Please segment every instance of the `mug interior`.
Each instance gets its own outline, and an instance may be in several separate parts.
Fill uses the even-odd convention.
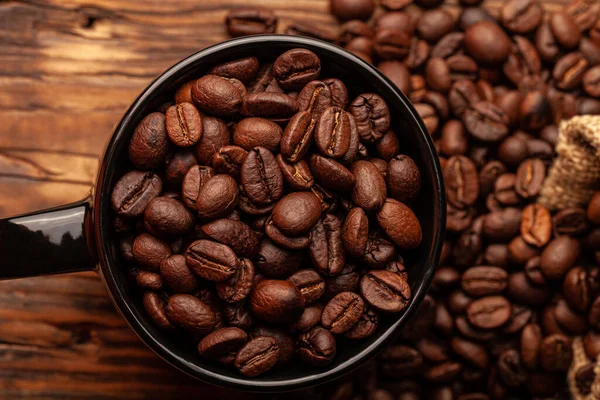
[[[438,261],[442,244],[445,221],[445,198],[439,163],[430,137],[408,99],[373,67],[339,47],[315,39],[280,35],[264,35],[231,40],[203,50],[182,61],[164,73],[143,92],[126,113],[109,143],[99,175],[95,197],[95,226],[102,273],[116,305],[132,327],[148,346],[177,368],[204,381],[231,388],[261,392],[290,390],[315,385],[342,375],[374,356],[381,347],[395,337],[401,327],[416,308],[427,291]],[[155,326],[145,312],[142,303],[142,291],[130,282],[116,244],[118,239],[112,228],[111,218],[110,193],[115,182],[128,170],[133,169],[128,159],[128,143],[136,126],[147,114],[155,111],[164,103],[172,100],[175,90],[187,81],[202,76],[210,67],[223,62],[247,56],[257,56],[261,62],[272,60],[285,51],[297,47],[310,49],[320,57],[322,64],[322,76],[341,78],[348,87],[350,101],[360,93],[376,92],[386,99],[392,115],[392,128],[399,138],[401,152],[413,158],[419,167],[422,175],[422,189],[412,208],[422,224],[423,242],[416,250],[402,253],[408,269],[409,282],[413,296],[407,309],[400,315],[383,316],[375,334],[365,340],[353,341],[337,336],[337,354],[330,366],[320,369],[306,366],[300,362],[294,361],[289,365],[275,368],[262,376],[247,379],[232,368],[202,359],[195,350],[195,343],[178,335],[167,333]]]

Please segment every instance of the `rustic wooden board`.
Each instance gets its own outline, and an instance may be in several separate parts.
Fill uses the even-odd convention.
[[[227,38],[222,22],[229,8],[256,4],[275,10],[280,18],[280,32],[293,20],[302,20],[319,25],[336,23],[328,13],[328,0],[18,0],[1,0],[0,9],[0,218],[75,201],[88,193],[97,171],[99,157],[114,127],[129,104],[158,74],[187,55]],[[145,348],[116,313],[98,277],[91,272],[66,276],[28,279],[0,283],[0,398],[184,398],[199,394],[206,398],[239,398],[236,394],[199,384],[168,366]],[[546,9],[556,10],[568,0],[545,1]],[[488,0],[487,5],[494,13],[503,0]],[[455,0],[448,6],[456,12]]]

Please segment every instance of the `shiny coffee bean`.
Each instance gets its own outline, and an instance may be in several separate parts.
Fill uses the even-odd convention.
[[[343,292],[338,294],[329,301],[323,310],[321,320],[321,324],[333,334],[340,334],[345,332],[357,324],[365,310],[365,305],[363,300],[358,294],[351,292]]]
[[[275,32],[277,25],[277,18],[275,14],[269,10],[261,8],[243,8],[230,11],[226,19],[227,32],[233,37],[267,33],[271,33]]]
[[[511,304],[503,296],[489,296],[472,301],[467,308],[466,312],[469,322],[478,328],[485,329],[491,329],[496,328],[504,324],[510,318],[511,312]]]
[[[259,336],[249,341],[237,352],[234,363],[235,367],[244,375],[250,377],[258,376],[272,368],[278,362],[280,350],[275,339],[271,337],[263,336]]]
[[[336,342],[330,331],[318,326],[309,331],[301,334],[298,340],[296,354],[302,361],[310,365],[321,367],[328,365],[332,360],[336,353]]]
[[[373,270],[364,275],[360,283],[360,292],[367,303],[376,309],[385,312],[400,312],[407,306],[410,296],[410,289],[407,282],[396,274],[383,270]]]
[[[271,324],[288,324],[293,322],[301,316],[304,308],[304,300],[298,288],[291,283],[281,280],[266,280],[257,284],[250,296],[250,306],[253,313],[259,318]]]

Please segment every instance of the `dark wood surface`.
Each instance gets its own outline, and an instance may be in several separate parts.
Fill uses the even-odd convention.
[[[293,20],[302,20],[319,25],[336,23],[328,13],[328,0],[28,0],[12,1],[0,0],[0,218],[79,200],[89,192],[106,142],[122,114],[140,91],[165,69],[189,54],[228,38],[222,22],[228,9],[255,4],[275,10],[280,19],[279,32]],[[0,399],[29,398],[43,399],[110,398],[146,398],[169,399],[199,396],[204,399],[240,398],[238,394],[200,384],[174,370],[146,348],[115,311],[99,278],[93,272],[0,282]],[[567,0],[545,1],[546,9],[556,9]],[[486,4],[494,13],[503,0],[489,0]],[[457,12],[453,0],[448,7]]]

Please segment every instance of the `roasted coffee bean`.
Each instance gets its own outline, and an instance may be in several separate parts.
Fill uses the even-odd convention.
[[[187,233],[193,228],[194,220],[193,216],[189,210],[179,201],[165,196],[152,199],[148,204],[144,212],[144,223],[147,230],[152,233],[159,236],[180,235]]]
[[[524,240],[522,236],[516,236],[508,245],[509,260],[513,263],[520,265],[526,264],[532,258],[536,257],[540,254],[540,250],[536,247],[529,244]]]
[[[494,22],[484,20],[471,24],[465,31],[464,43],[466,48],[470,55],[480,62],[486,64],[493,65],[502,63],[509,55],[511,51],[511,43],[509,38],[499,26]]]
[[[520,229],[521,217],[521,211],[515,208],[507,208],[500,211],[496,211],[486,215],[483,220],[483,235],[494,241],[505,241],[510,240],[516,236]]]
[[[468,108],[463,115],[463,120],[466,130],[476,139],[486,142],[494,142],[503,139],[508,133],[508,119],[503,111],[491,103],[485,101],[481,101],[472,105],[472,108]]]
[[[296,99],[300,110],[310,112],[316,119],[324,112],[326,108],[330,107],[332,102],[332,95],[330,87],[324,82],[315,80],[310,82],[301,90]]]
[[[164,161],[167,155],[169,148],[169,141],[167,133],[165,116],[161,113],[155,112],[147,116],[139,123],[135,129],[128,148],[129,158],[132,163],[136,168],[144,170],[153,169],[159,167]]]
[[[256,265],[261,272],[270,277],[275,278],[286,278],[292,274],[300,268],[303,259],[301,253],[292,251],[278,247],[271,240],[263,239],[257,257],[257,261]]]
[[[252,337],[257,337],[261,336],[274,338],[280,351],[277,363],[279,365],[287,363],[293,358],[295,348],[294,343],[294,339],[287,331],[267,325],[260,325],[255,328],[251,334]]]
[[[330,331],[318,326],[309,331],[301,334],[298,340],[296,354],[302,361],[313,366],[322,367],[328,365],[333,359],[336,353],[336,342]]]
[[[546,174],[544,162],[539,159],[530,159],[523,162],[518,168],[515,186],[515,189],[519,195],[525,198],[533,197],[538,195],[540,191]]]
[[[368,20],[373,12],[376,5],[374,0],[355,0],[351,1],[345,0],[331,0],[330,5],[330,10],[332,14],[342,21],[347,21],[355,19],[364,20]]]
[[[365,307],[365,310],[362,314],[357,324],[344,333],[344,336],[351,339],[356,340],[364,339],[374,334],[378,326],[379,320],[379,316],[375,311]]]
[[[197,196],[196,205],[196,209],[200,218],[207,220],[218,218],[227,215],[233,210],[237,203],[239,198],[239,192],[237,183],[234,179],[227,175],[220,174],[212,177],[202,186]]]
[[[303,297],[305,306],[312,304],[319,300],[324,294],[326,286],[324,279],[314,270],[310,269],[304,269],[298,271],[289,277],[287,280],[297,287]]]
[[[169,298],[168,304],[166,308],[166,313],[170,322],[179,327],[199,335],[204,335],[214,330],[216,323],[216,318],[214,313],[208,305],[196,297],[188,294],[175,294]]]
[[[573,354],[571,347],[571,340],[566,336],[558,334],[554,334],[544,338],[540,345],[540,364],[543,369],[548,372],[565,371],[569,368],[572,360]]]
[[[374,34],[373,29],[371,26],[363,21],[357,19],[353,19],[344,23],[340,26],[338,40],[339,44],[345,45],[353,39],[360,37],[372,38]]]
[[[346,260],[346,253],[342,241],[342,224],[340,220],[332,214],[327,214],[323,219],[317,222],[310,234],[311,240],[309,247],[309,256],[314,267],[320,272],[325,275],[334,276],[340,273],[344,267]]]
[[[444,170],[444,177],[446,182],[448,199],[453,205],[459,208],[464,208],[474,204],[479,194],[479,179],[476,167],[471,160],[464,156],[453,156],[448,161]]]
[[[466,361],[477,367],[481,369],[486,369],[488,365],[489,361],[489,357],[484,346],[462,339],[458,337],[454,337],[451,341],[451,345],[452,349],[455,353]]]
[[[334,158],[340,158],[344,156],[348,150],[350,145],[351,130],[350,121],[351,116],[345,111],[337,107],[328,107],[321,115],[315,128],[314,135],[315,143],[322,155]]]
[[[494,183],[494,196],[497,201],[502,205],[507,206],[514,206],[519,204],[521,200],[515,189],[517,178],[515,174],[509,173],[504,173],[498,177]]]
[[[260,34],[275,32],[277,25],[277,18],[275,14],[269,10],[261,8],[243,8],[239,9],[231,10],[227,16],[226,21],[227,31],[232,37]]]
[[[329,299],[333,297],[337,294],[346,291],[357,291],[360,278],[357,267],[352,264],[347,264],[340,274],[332,277],[326,277],[325,294],[325,298]]]
[[[289,162],[297,162],[305,155],[313,140],[313,134],[315,127],[315,121],[312,117],[311,113],[306,110],[295,115],[290,121],[283,135],[281,142],[281,152]]]
[[[391,238],[394,243],[402,249],[414,249],[421,243],[422,237],[422,231],[420,223],[418,219],[411,209],[404,204],[394,199],[388,198],[377,214],[377,221],[386,234]]]
[[[398,275],[388,271],[382,270],[372,270],[363,276],[360,282],[360,292],[367,303],[379,311],[396,313],[402,311],[408,304],[410,296],[410,289],[407,282]]]
[[[222,308],[224,316],[227,323],[230,326],[236,327],[246,331],[249,331],[256,323],[256,319],[252,313],[250,313],[246,300],[241,302],[232,304],[225,303]]]
[[[439,118],[436,113],[434,108],[428,104],[422,103],[418,103],[413,105],[423,121],[427,130],[431,135],[435,134],[439,125]]]
[[[184,256],[177,254],[163,260],[160,265],[160,273],[166,285],[176,293],[192,293],[197,289],[199,284],[198,280],[187,265]]]
[[[471,105],[483,100],[476,86],[472,81],[464,79],[465,80],[460,80],[454,83],[448,95],[448,100],[453,113],[458,117],[462,117],[466,109],[471,107]]]
[[[218,360],[231,354],[235,354],[241,346],[242,347],[248,339],[247,333],[238,328],[232,327],[227,327],[214,331],[203,338],[198,345],[198,351],[200,355],[206,358]]]
[[[311,51],[304,49],[293,49],[284,53],[276,59],[273,65],[273,74],[282,88],[290,90],[301,89],[304,85],[313,80],[318,79],[321,71],[321,64],[319,58]]]
[[[457,120],[451,120],[444,125],[441,134],[441,152],[446,155],[451,156],[464,155],[468,149],[468,140],[462,122]]]
[[[331,299],[327,304],[323,310],[321,320],[322,326],[334,334],[340,334],[345,332],[357,324],[365,310],[365,305],[363,300],[358,294],[350,292],[342,292]]]
[[[321,156],[317,154],[313,154],[310,158],[309,163],[310,169],[316,181],[325,187],[332,190],[347,191],[352,189],[355,184],[355,178],[351,171],[335,160]]]
[[[458,24],[461,30],[465,31],[472,25],[476,24],[477,22],[484,21],[495,22],[494,18],[489,14],[485,8],[479,7],[469,7],[463,9],[458,18]]]
[[[301,317],[292,326],[292,331],[297,332],[305,332],[310,330],[316,326],[320,323],[323,310],[323,306],[316,304],[305,308],[303,313]]]
[[[237,352],[234,363],[235,367],[245,376],[254,377],[259,375],[271,369],[277,362],[279,358],[280,350],[275,339],[271,337],[263,336],[259,336],[249,341]]]
[[[129,218],[142,215],[148,204],[157,196],[162,192],[162,183],[159,177],[153,173],[147,172],[132,171],[123,176],[114,186],[111,196],[111,204],[113,209],[121,216]]]
[[[403,155],[399,155],[391,159],[389,163],[386,175],[386,179],[388,186],[389,195],[399,201],[409,204],[417,198],[420,192],[421,184],[421,175],[419,169],[414,161],[409,156]]]
[[[400,147],[396,134],[391,130],[384,135],[382,139],[378,141],[375,145],[378,155],[384,160],[389,162],[392,158],[398,154]]]
[[[307,192],[292,193],[284,197],[278,202],[273,210],[273,221],[276,227],[285,234],[292,236],[297,236],[308,233],[312,229],[319,219],[321,214],[321,207],[319,199],[313,193]]]
[[[203,126],[200,114],[193,104],[187,103],[180,103],[170,107],[166,112],[166,129],[170,140],[176,145],[182,147],[187,147],[192,146],[199,141],[202,135]]]
[[[192,98],[195,104],[201,111],[212,115],[225,117],[234,115],[239,112],[242,102],[242,98],[245,94],[245,89],[240,81],[215,75],[207,75],[198,79],[192,88]]]
[[[463,290],[469,295],[478,297],[502,293],[501,292],[507,287],[508,281],[508,274],[501,268],[490,266],[480,266],[476,267],[471,267],[464,272],[461,278],[461,285]]]
[[[157,291],[161,289],[163,285],[163,281],[161,275],[153,272],[139,270],[135,278],[135,279],[138,286],[143,289],[153,290]]]
[[[479,173],[479,181],[480,193],[485,196],[492,192],[494,188],[494,184],[497,178],[501,175],[506,172],[506,168],[501,162],[495,161],[491,161],[482,168]]]
[[[455,286],[460,280],[460,274],[455,268],[449,267],[440,267],[436,272],[433,279],[432,283],[432,287],[437,290],[441,290]]]
[[[410,93],[410,73],[407,67],[404,63],[394,60],[388,60],[378,64],[378,69],[399,88],[402,92],[406,93]]]
[[[379,95],[371,93],[366,93],[358,96],[351,104],[349,109],[356,121],[358,130],[361,140],[368,143],[372,143],[377,141],[383,137],[390,127],[390,115],[388,107],[385,101]]]
[[[165,300],[158,293],[151,291],[145,291],[143,298],[143,305],[145,310],[148,315],[156,325],[163,329],[169,330],[174,329],[174,327],[167,316],[167,305]]]
[[[196,203],[200,192],[208,180],[214,176],[214,170],[210,167],[196,165],[191,167],[184,177],[182,183],[181,197],[186,206],[192,210],[196,210]]]
[[[379,360],[380,368],[384,375],[395,378],[402,378],[417,374],[419,370],[422,370],[424,365],[422,355],[415,349],[406,345],[394,345],[386,348],[380,355]]]
[[[251,82],[257,75],[260,67],[259,60],[255,57],[247,57],[220,64],[210,69],[208,73],[210,74],[224,77],[237,79],[245,84]]]
[[[544,206],[537,204],[531,204],[524,208],[522,215],[521,228],[521,235],[526,242],[537,247],[543,247],[550,241],[552,233],[552,222],[550,213]]]
[[[191,91],[192,87],[195,83],[195,79],[187,82],[177,89],[174,100],[175,100],[175,104],[186,103],[192,103],[193,101],[191,95]]]
[[[589,63],[581,53],[576,52],[565,55],[557,61],[551,75],[556,81],[556,88],[563,90],[570,90],[575,88],[580,85],[582,81],[589,64]]]
[[[267,148],[270,152],[278,152],[282,133],[281,127],[273,122],[260,118],[253,117],[241,120],[235,127],[233,135],[233,143],[250,152],[254,148],[259,146]]]
[[[241,167],[247,157],[248,152],[241,147],[237,146],[222,146],[213,157],[212,162],[214,169],[217,174],[230,174],[235,180],[239,179]]]
[[[358,161],[352,164],[352,172],[355,178],[356,182],[351,194],[353,203],[367,211],[375,211],[380,209],[383,205],[385,201],[387,193],[386,184],[384,178],[375,165],[367,161]]]
[[[230,139],[226,124],[220,119],[207,116],[202,118],[203,128],[203,133],[200,139],[194,148],[197,160],[200,165],[210,165],[213,155],[222,147],[230,144]]]
[[[578,241],[568,236],[560,236],[549,243],[541,254],[541,262],[540,266],[545,277],[551,280],[556,280],[561,279],[570,268],[573,267],[580,253],[580,245]]]
[[[193,167],[197,165],[197,161],[193,152],[189,149],[185,149],[174,154],[168,162],[165,172],[165,179],[171,186],[180,186],[187,172]]]
[[[514,349],[509,349],[501,354],[497,363],[498,371],[501,378],[508,387],[519,387],[525,382],[526,376],[526,372],[521,362],[520,354]]]
[[[259,318],[271,324],[288,324],[293,322],[301,316],[304,308],[304,301],[301,293],[294,284],[281,280],[265,280],[257,284],[250,296],[250,306],[253,313]]]
[[[235,254],[231,248],[225,245],[207,240],[198,240],[189,246],[185,254],[187,263],[194,273],[204,279],[212,281],[221,282],[231,278],[239,267],[239,262]]]
[[[307,163],[303,159],[295,163],[290,163],[285,160],[281,154],[278,154],[276,158],[279,168],[281,171],[285,182],[292,190],[310,190],[314,182],[314,179]]]
[[[503,296],[489,296],[472,301],[467,308],[466,313],[469,322],[478,328],[485,329],[494,329],[504,324],[510,317],[512,309],[511,310],[511,305]]]
[[[558,327],[571,334],[580,335],[585,333],[588,329],[587,319],[575,313],[568,305],[564,299],[559,299],[554,306],[553,315]]]
[[[300,236],[289,236],[283,233],[273,222],[272,217],[269,217],[266,222],[264,227],[266,236],[268,237],[277,245],[290,250],[302,250],[307,248],[310,244],[310,239],[308,235]]]
[[[133,243],[132,250],[135,261],[142,267],[150,271],[156,272],[159,271],[161,262],[172,255],[171,247],[166,243],[146,233],[143,233],[136,237]]]
[[[600,97],[600,65],[595,67],[591,68],[584,74],[583,79],[583,87],[587,94],[594,97]]]
[[[239,267],[233,276],[227,281],[217,283],[215,287],[219,297],[228,303],[236,303],[245,299],[251,292],[254,286],[254,278],[255,274],[254,267],[251,261],[247,259],[240,259],[239,263]]]
[[[269,118],[279,120],[286,120],[290,118],[298,112],[298,105],[295,99],[286,94],[275,92],[266,92],[258,92],[249,94],[244,97],[240,112],[247,117],[256,117]]]
[[[421,37],[431,43],[435,43],[452,30],[454,23],[452,16],[445,9],[439,8],[434,9],[423,12],[416,26],[417,31]]]
[[[510,0],[505,3],[501,11],[501,18],[505,27],[512,32],[517,33],[524,33],[529,32],[536,28],[541,22],[543,14],[543,10],[537,0]]]
[[[264,206],[275,203],[283,195],[283,176],[272,153],[267,149],[263,147],[257,147],[249,152],[248,156],[242,166],[241,173],[241,180],[244,191],[248,198],[252,203],[260,206]]]
[[[401,30],[384,28],[379,28],[374,37],[374,45],[373,50],[380,58],[385,60],[394,59],[400,59],[407,56],[411,45],[411,38],[409,34]]]
[[[363,209],[359,207],[356,207],[351,209],[347,215],[343,225],[342,234],[342,241],[345,248],[349,255],[353,257],[360,257],[364,256],[367,248],[369,225],[368,219]]]
[[[567,49],[571,49],[577,47],[581,39],[581,34],[580,29],[573,18],[567,12],[561,11],[563,12],[556,12],[551,15],[549,21],[550,28],[554,36],[561,46]]]

